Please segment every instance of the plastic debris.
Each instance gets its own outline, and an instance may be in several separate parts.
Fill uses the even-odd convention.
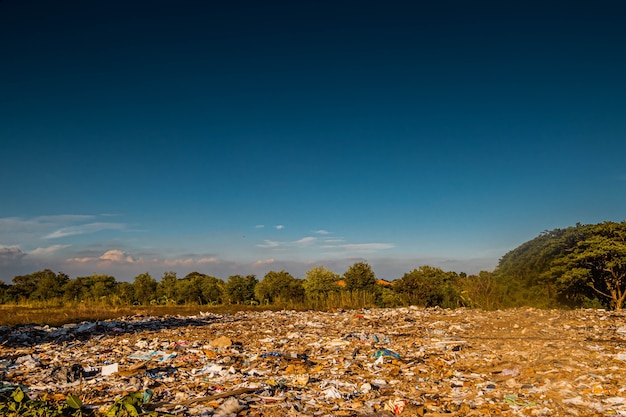
[[[580,416],[609,415],[626,416],[626,366],[626,313],[620,311],[588,310],[558,311],[523,309],[494,311],[407,308],[325,312],[270,311],[223,314],[204,313],[193,317],[157,317],[135,316],[110,321],[70,324],[56,328],[45,326],[0,327],[0,394],[13,393],[18,387],[32,398],[57,396],[62,402],[70,393],[84,399],[88,406],[102,410],[156,411],[181,416],[309,417],[340,416],[467,416],[492,415],[529,416],[573,415]]]

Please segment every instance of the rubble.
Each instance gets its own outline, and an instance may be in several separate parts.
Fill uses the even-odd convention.
[[[624,313],[590,309],[569,311],[522,309],[496,311],[407,308],[325,312],[243,312],[221,315],[208,313],[189,317],[157,317],[135,316],[115,320],[59,326],[0,327],[0,393],[20,387],[31,397],[78,395],[85,406],[104,411],[130,393],[137,393],[145,409],[184,416],[343,416],[571,416],[626,415],[626,322]]]

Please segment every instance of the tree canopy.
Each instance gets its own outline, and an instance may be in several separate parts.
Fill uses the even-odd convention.
[[[401,279],[397,280],[393,283],[394,288],[397,292],[405,295],[411,303],[428,307],[436,306],[455,307],[457,298],[455,282],[458,278],[457,274],[453,272],[446,272],[439,268],[424,265],[419,268],[405,274]]]
[[[352,265],[344,272],[343,277],[346,284],[346,289],[350,291],[359,290],[371,290],[376,288],[377,281],[376,276],[370,265],[365,262],[357,262]]]
[[[518,305],[527,304],[528,299],[543,299],[546,307],[562,305],[573,307],[602,305],[616,309],[622,309],[626,296],[626,222],[604,222],[598,224],[584,225],[580,224],[564,229],[557,229],[543,233],[503,256],[496,270],[496,274],[501,286],[505,287],[506,296],[510,296]]]
[[[336,283],[340,280],[340,276],[334,272],[322,266],[318,266],[313,268],[306,272],[306,276],[303,284],[307,296],[313,298],[319,298],[327,295],[332,292],[339,292],[342,288]]]
[[[262,303],[272,303],[278,300],[287,301],[303,301],[305,292],[301,281],[295,278],[290,274],[284,270],[279,272],[273,271],[269,271],[264,277],[256,286],[254,291],[257,299]]]

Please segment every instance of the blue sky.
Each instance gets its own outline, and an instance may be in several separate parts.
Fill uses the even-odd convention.
[[[274,2],[5,0],[0,2],[0,177],[0,281],[49,267],[75,277],[105,272],[126,281],[147,270],[158,280],[165,271],[205,273],[220,277],[284,269],[299,277],[318,264],[342,273],[356,261],[367,260],[380,278],[393,279],[424,264],[467,273],[493,269],[502,255],[545,230],[582,223],[625,220],[626,192],[626,10],[619,2],[514,4],[470,2]]]

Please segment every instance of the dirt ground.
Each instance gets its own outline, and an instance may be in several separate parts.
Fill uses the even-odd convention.
[[[55,328],[43,327],[0,328],[0,378],[6,391],[17,384],[25,386],[32,397],[60,398],[69,393],[79,395],[87,406],[103,411],[124,394],[141,391],[153,394],[143,408],[181,415],[225,416],[497,416],[591,416],[626,415],[626,322],[624,313],[595,310],[566,311],[525,309],[498,311],[426,309],[408,308],[326,312],[247,312],[158,318],[143,316]]]

